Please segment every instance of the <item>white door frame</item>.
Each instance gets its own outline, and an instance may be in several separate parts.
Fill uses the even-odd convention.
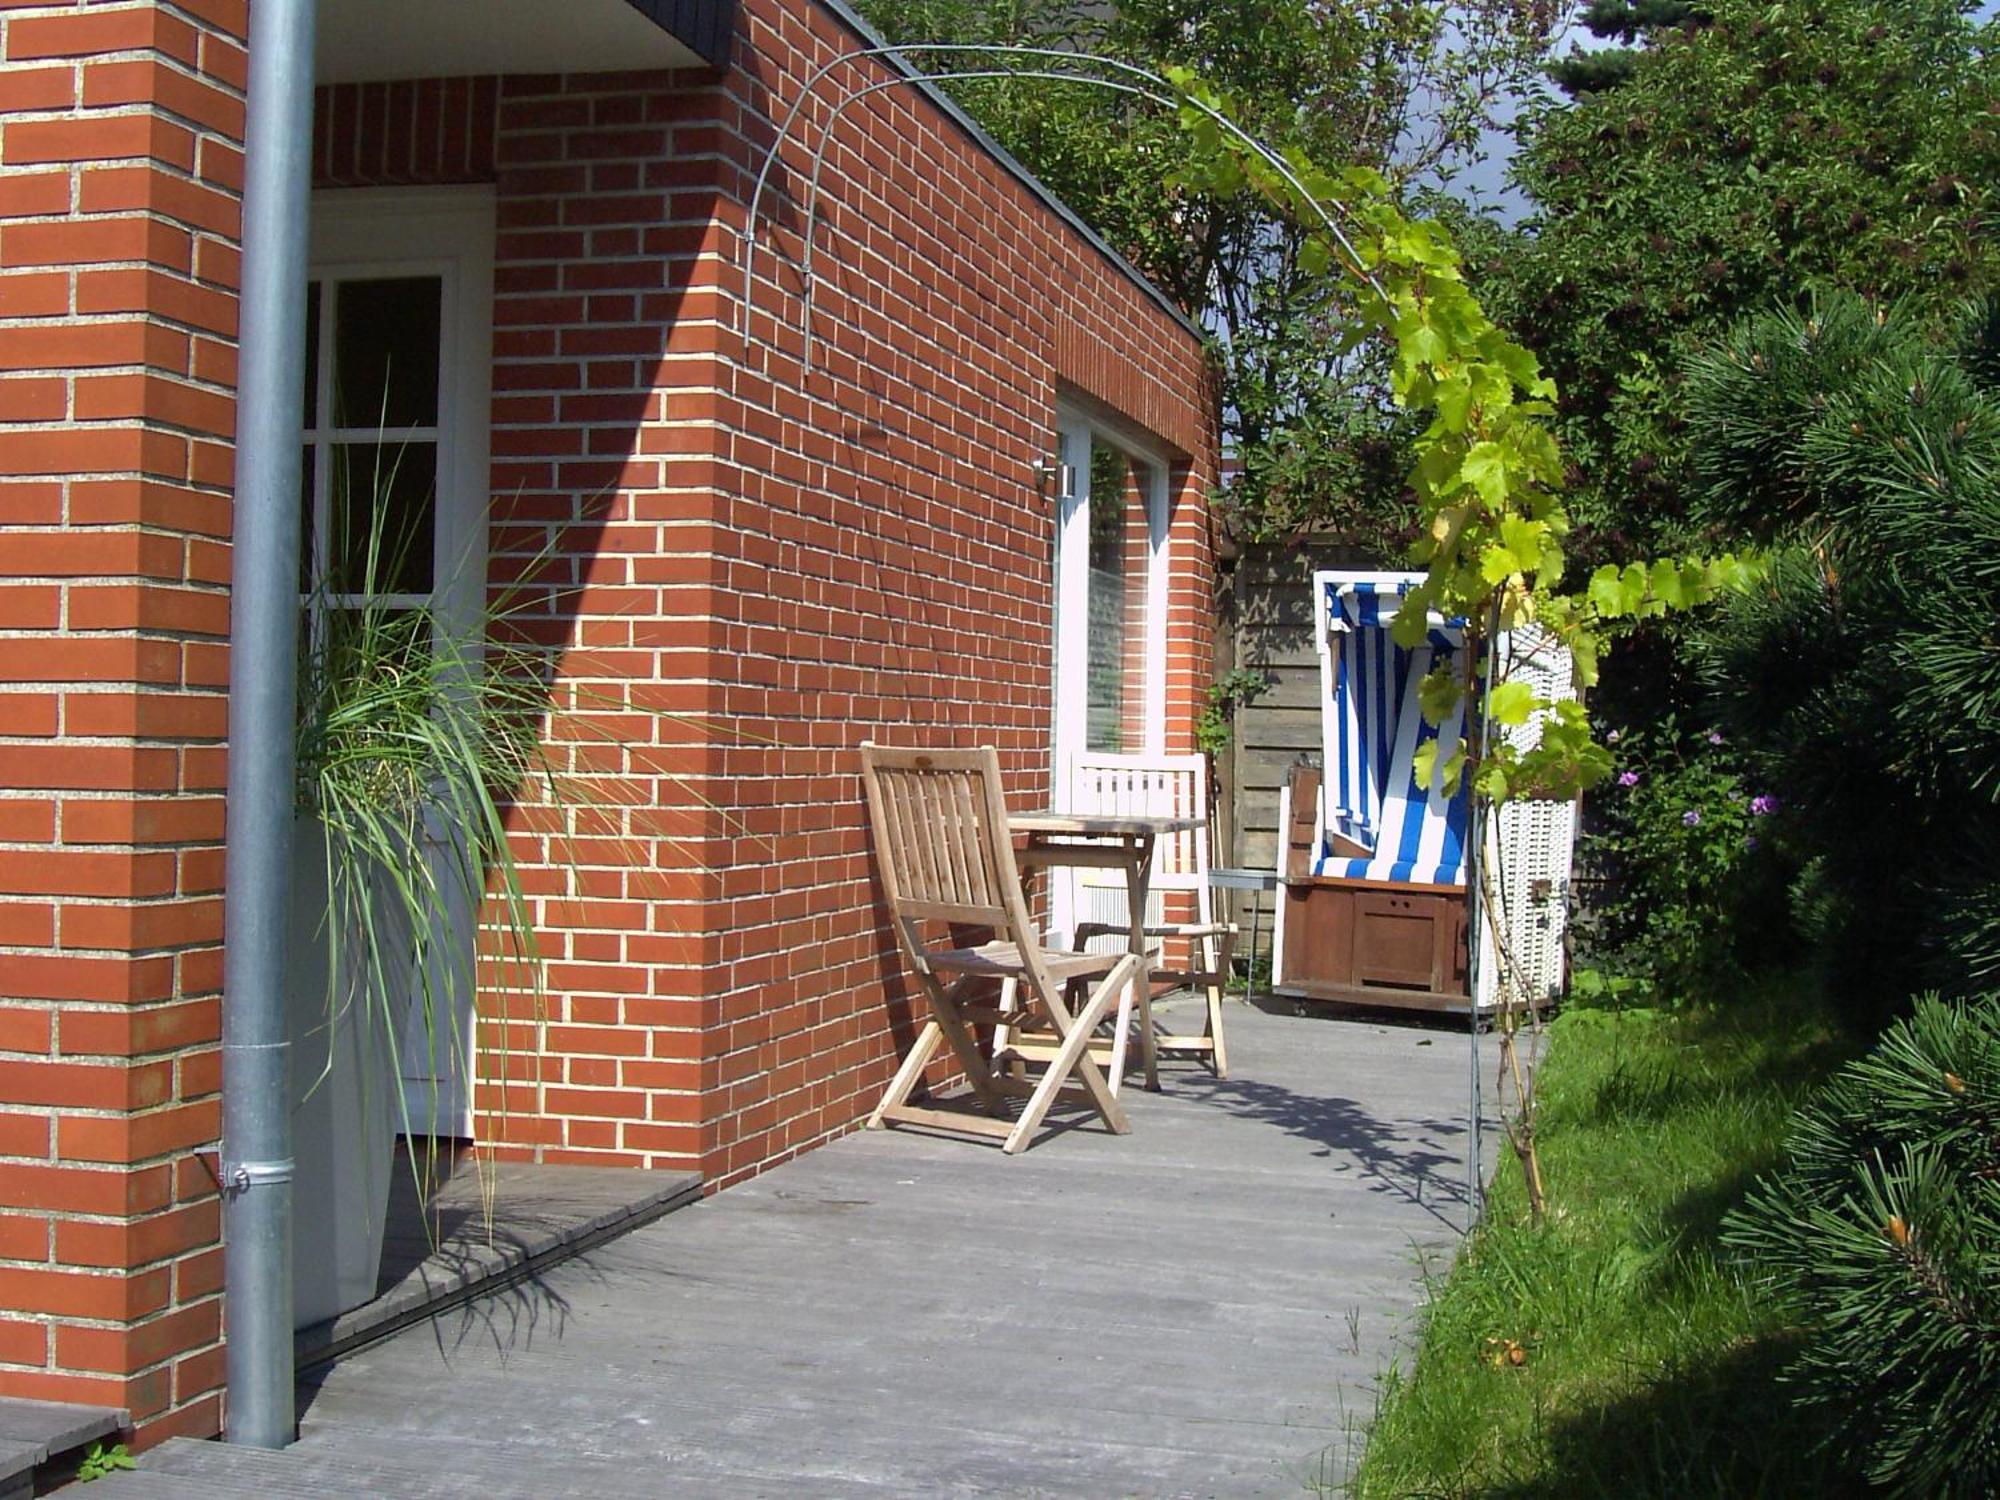
[[[438,424],[435,429],[393,429],[386,437],[437,442],[433,599],[441,627],[466,635],[476,630],[483,612],[489,535],[493,266],[496,227],[494,191],[486,185],[325,191],[313,194],[309,278],[321,284],[318,388],[322,404],[330,398],[335,331],[326,288],[335,281],[381,277],[439,275],[441,282]],[[458,980],[440,977],[436,991],[454,996],[462,1013],[454,1023],[466,1049],[448,1074],[433,1078],[414,1061],[425,1045],[420,1015],[414,1013],[400,1045],[404,1063],[405,1108],[410,1128],[446,1137],[472,1134],[473,975],[473,912],[455,909],[450,918],[460,934],[459,951],[444,958],[462,966]],[[315,465],[314,507],[322,519],[327,515],[333,466],[321,461]],[[374,429],[334,429],[322,439],[368,441],[378,435]],[[438,828],[427,835],[439,846],[455,832]]]
[[[1065,406],[1058,409],[1058,488],[1055,545],[1055,636],[1051,746],[1052,805],[1067,810],[1072,800],[1070,765],[1088,745],[1088,668],[1089,512],[1093,440],[1115,447],[1145,466],[1148,538],[1142,714],[1143,744],[1131,749],[1154,756],[1165,752],[1166,718],[1167,625],[1170,573],[1168,545],[1170,464],[1160,451]],[[1074,897],[1070,880],[1052,881],[1053,921],[1058,934],[1067,934],[1074,925]]]

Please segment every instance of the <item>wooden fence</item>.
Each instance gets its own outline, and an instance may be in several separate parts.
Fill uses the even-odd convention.
[[[1321,746],[1320,677],[1313,627],[1311,577],[1315,569],[1374,566],[1350,548],[1302,543],[1243,545],[1218,602],[1217,676],[1237,666],[1264,674],[1268,690],[1233,712],[1231,747],[1217,760],[1218,864],[1270,871],[1276,863],[1278,794],[1290,768],[1302,754],[1317,754]],[[1258,962],[1269,957],[1273,896],[1229,892],[1230,911],[1242,928],[1242,952],[1249,953],[1252,899],[1261,906]]]

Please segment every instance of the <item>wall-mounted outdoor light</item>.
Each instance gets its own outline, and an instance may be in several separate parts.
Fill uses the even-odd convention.
[[[1044,456],[1035,460],[1033,470],[1037,492],[1042,498],[1064,498],[1074,493],[1074,472],[1072,466]]]

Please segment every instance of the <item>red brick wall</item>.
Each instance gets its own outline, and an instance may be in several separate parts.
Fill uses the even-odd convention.
[[[520,854],[541,864],[549,987],[541,1026],[509,1037],[511,1092],[487,1091],[489,1136],[547,1160],[699,1167],[707,1152],[705,1034],[717,1015],[706,985],[715,947],[707,915],[722,889],[715,844],[726,796],[711,768],[719,595],[731,582],[714,571],[708,536],[722,502],[715,489],[718,196],[711,150],[718,94],[707,75],[504,80],[496,141],[500,229],[496,255],[494,457],[496,573],[507,579],[548,548],[553,551],[539,605],[518,618],[563,650],[556,752],[587,808],[560,846],[525,835]]]
[[[180,0],[176,3],[10,4],[0,16],[0,1152],[0,1393],[129,1406],[145,1438],[217,1427],[220,1385],[219,1211],[210,1155],[219,1127],[218,1055],[229,502],[242,120],[244,0]]]
[[[485,162],[497,195],[492,432],[492,589],[508,596],[511,627],[559,652],[562,669],[552,699],[550,749],[572,805],[519,809],[516,846],[539,910],[547,994],[507,995],[503,965],[486,969],[479,1130],[487,1142],[548,1161],[695,1166],[701,1162],[702,914],[718,885],[702,871],[713,814],[688,776],[706,752],[712,641],[684,538],[713,511],[711,438],[690,423],[714,368],[715,325],[689,284],[715,215],[713,168],[699,159],[701,132],[712,133],[710,75],[510,80],[322,89],[317,105],[317,174],[321,187],[464,181],[466,162]],[[425,124],[428,99],[442,106],[436,127]]]
[[[1053,512],[1031,469],[1052,447],[1059,388],[1114,408],[1187,457],[1173,475],[1169,748],[1189,748],[1193,698],[1207,680],[1210,553],[1203,494],[1213,472],[1211,398],[1196,341],[921,97],[898,91],[849,114],[829,164],[813,373],[803,372],[796,277],[772,279],[772,242],[796,256],[796,208],[774,199],[762,234],[749,349],[740,341],[741,225],[759,151],[803,71],[853,39],[804,0],[759,0],[747,7],[759,58],[721,83],[703,74],[501,80],[495,116],[474,87],[436,129],[475,158],[490,149],[498,195],[493,426],[496,587],[540,560],[533,605],[514,618],[562,652],[552,742],[581,799],[561,860],[549,809],[523,809],[517,846],[541,903],[550,993],[491,1022],[481,1129],[505,1151],[559,1161],[694,1167],[723,1182],[852,1127],[873,1103],[918,1021],[873,894],[853,747],[867,737],[1000,744],[1020,800],[1047,799]],[[321,181],[378,181],[353,161],[388,161],[380,181],[457,180],[398,136],[436,86],[330,90],[321,97]],[[795,173],[816,141],[806,137],[786,157]]]
[[[715,1134],[704,1168],[725,1182],[847,1129],[876,1101],[918,1016],[874,893],[855,748],[862,740],[998,745],[1016,802],[1047,801],[1052,663],[1052,498],[1038,493],[1032,466],[1052,453],[1058,390],[1069,387],[1104,403],[1188,458],[1174,485],[1169,748],[1187,748],[1195,677],[1205,676],[1210,545],[1201,496],[1214,473],[1211,394],[1197,341],[913,89],[879,93],[845,114],[827,161],[812,373],[801,370],[797,281],[767,246],[798,254],[799,207],[780,198],[767,209],[747,348],[723,340],[722,491],[727,507],[710,538],[739,675],[716,684],[722,719],[777,744],[720,736],[717,784],[738,817],[721,850],[726,891],[711,917],[720,950],[710,978],[721,1024],[711,1031]],[[832,17],[801,0],[750,0],[745,7],[755,62],[732,75],[744,135],[720,140],[733,223],[747,172],[809,70],[857,43]],[[800,199],[815,135],[784,156]],[[888,75],[866,63],[843,74],[859,85]]]

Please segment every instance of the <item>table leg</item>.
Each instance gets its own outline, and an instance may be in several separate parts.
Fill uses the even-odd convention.
[[[1154,842],[1152,836],[1141,836],[1126,843],[1130,858],[1127,865],[1129,949],[1137,958],[1134,980],[1140,1015],[1140,1037],[1146,1089],[1157,1092],[1160,1088],[1157,1063],[1157,1043],[1150,1008],[1150,963],[1144,933]]]
[[[1108,1085],[1114,1096],[1120,1091],[1127,1062],[1132,1015],[1135,997],[1134,990],[1129,985],[1121,996],[1114,1012],[1114,1033],[1108,1066]]]

